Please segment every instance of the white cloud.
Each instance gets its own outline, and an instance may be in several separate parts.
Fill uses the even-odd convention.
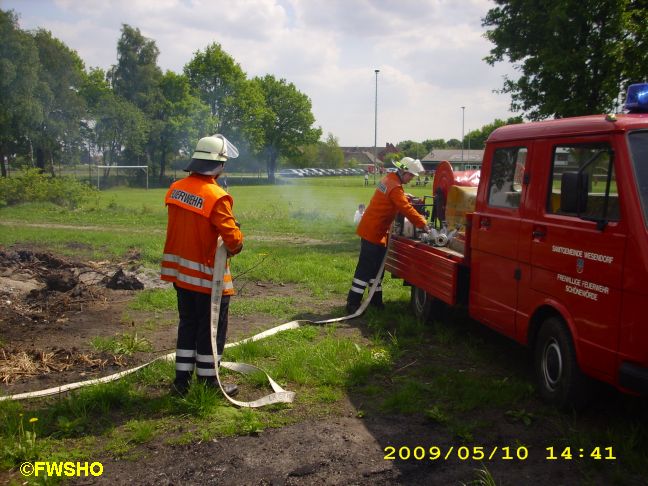
[[[374,132],[375,68],[380,69],[378,80],[378,144],[406,139],[457,138],[461,136],[461,106],[465,106],[465,130],[478,128],[496,118],[508,118],[509,97],[492,93],[502,85],[502,75],[514,73],[508,66],[489,67],[482,59],[491,47],[484,38],[480,20],[493,5],[490,0],[329,0],[321,2],[310,0],[53,0],[2,0],[0,8],[17,10],[23,28],[43,27],[78,52],[87,65],[107,68],[116,63],[116,47],[122,23],[139,28],[144,35],[154,40],[160,51],[159,63],[162,68],[180,72],[196,51],[216,42],[236,60],[250,77],[268,73],[292,82],[312,100],[316,123],[339,138],[342,145],[373,145]]]

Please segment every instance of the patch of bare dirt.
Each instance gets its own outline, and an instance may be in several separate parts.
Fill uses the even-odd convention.
[[[310,238],[301,236],[287,235],[273,235],[265,234],[263,235],[250,235],[248,238],[255,241],[262,241],[281,242],[291,244],[299,245],[303,244],[312,245],[327,245],[331,243],[321,239]]]
[[[98,261],[79,261],[54,255],[48,252],[21,248],[17,249],[0,249],[0,301],[2,311],[0,315],[0,393],[11,394],[36,390],[113,373],[148,359],[150,353],[140,353],[127,357],[96,351],[91,344],[92,339],[98,337],[112,337],[120,333],[130,332],[133,322],[124,322],[122,318],[125,307],[137,290],[162,285],[155,275],[138,264],[139,254],[133,250],[120,262]],[[149,337],[154,350],[173,348],[173,333],[165,328]]]
[[[126,228],[117,226],[106,226],[84,225],[75,225],[56,223],[31,223],[7,221],[0,221],[0,225],[9,226],[14,226],[44,228],[71,229],[111,232],[138,233],[148,233],[146,234],[154,233],[161,234],[166,231],[162,229],[154,228],[138,229],[130,227]]]
[[[543,416],[544,406],[533,399],[525,406],[538,417],[531,426],[505,416],[504,410],[473,410],[462,418],[467,423],[482,422],[471,441],[455,437],[447,426],[424,418],[422,414],[398,415],[381,412],[367,403],[367,397],[350,392],[337,413],[316,420],[310,419],[278,429],[269,429],[245,436],[220,438],[183,445],[168,444],[163,436],[131,452],[133,458],[98,457],[104,468],[104,476],[80,481],[74,484],[135,484],[144,486],[185,484],[190,485],[262,486],[277,485],[291,486],[330,485],[474,485],[491,483],[477,483],[481,470],[487,469],[498,486],[559,486],[619,484],[648,485],[648,479],[629,474],[620,476],[617,461],[601,461],[593,465],[591,459],[548,460],[546,447],[563,450],[564,420]],[[591,429],[605,426],[605,412],[590,413]],[[431,448],[438,448],[441,456],[432,455]],[[483,459],[474,459],[482,452]]]
[[[179,484],[202,485],[301,485],[451,485],[474,484],[478,470],[487,467],[496,479],[498,485],[524,486],[567,485],[585,484],[580,465],[551,463],[545,460],[542,444],[551,434],[537,429],[526,432],[519,426],[503,423],[474,445],[488,452],[499,446],[500,450],[490,461],[461,460],[455,451],[446,459],[431,460],[428,448],[437,447],[445,453],[460,446],[457,440],[449,436],[445,428],[419,417],[373,415],[365,418],[357,418],[357,404],[348,401],[344,415],[318,420],[309,420],[279,429],[266,430],[253,435],[220,439],[186,445],[166,445],[159,442],[150,444],[142,452],[146,457],[145,461],[102,459],[105,476],[82,481],[78,484],[107,484],[170,485]],[[513,451],[521,443],[529,445],[530,455],[524,460],[505,460],[501,447],[507,443]],[[390,454],[390,446],[400,451],[410,450],[409,458],[390,460],[384,458]],[[411,455],[415,448],[426,448],[425,456],[416,459]]]

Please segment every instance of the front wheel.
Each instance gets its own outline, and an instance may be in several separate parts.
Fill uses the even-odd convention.
[[[582,409],[589,400],[590,380],[581,371],[577,362],[575,350],[570,332],[562,320],[556,317],[551,317],[544,321],[541,327],[535,344],[534,357],[534,366],[540,394],[544,400],[562,409]]]
[[[443,302],[427,293],[423,290],[415,286],[411,286],[411,306],[417,319],[421,322],[425,324],[435,319],[439,319],[442,317],[443,309]]]

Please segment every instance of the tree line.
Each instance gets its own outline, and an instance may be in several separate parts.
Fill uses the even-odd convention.
[[[117,47],[117,64],[106,71],[96,68],[86,69],[76,52],[45,30],[22,31],[14,10],[0,12],[0,160],[25,161],[43,171],[53,171],[54,163],[101,161],[103,165],[147,165],[162,182],[172,161],[189,158],[196,140],[205,134],[220,132],[237,145],[241,153],[237,168],[258,170],[264,166],[271,182],[279,159],[297,167],[340,167],[345,159],[333,134],[320,142],[321,129],[314,126],[311,100],[288,81],[269,75],[249,78],[236,61],[215,42],[196,52],[180,73],[164,72],[157,65],[159,51],[154,41],[143,36],[139,29],[123,24]],[[630,83],[648,80],[648,0],[494,0],[495,5],[482,20],[486,37],[495,45],[484,60],[490,65],[507,60],[521,73],[518,79],[506,78],[500,92],[511,94],[511,110],[531,120],[601,113],[620,107],[622,94]],[[487,137],[499,125],[522,122],[521,116],[495,121],[465,135],[463,140],[402,141],[398,145],[401,154],[421,158],[434,148],[482,148]],[[5,165],[1,163],[2,176],[6,175]]]
[[[13,162],[28,161],[28,165],[54,173],[54,163],[86,162],[101,161],[102,165],[148,165],[162,182],[171,163],[178,158],[188,160],[197,140],[206,134],[221,133],[238,146],[241,156],[236,169],[259,169],[263,163],[272,182],[279,157],[299,157],[303,151],[300,147],[317,144],[322,130],[314,126],[311,100],[291,83],[270,74],[250,79],[235,60],[215,42],[196,52],[180,73],[164,72],[157,65],[159,51],[154,41],[143,36],[139,29],[123,24],[117,46],[117,64],[106,71],[99,68],[86,69],[77,53],[44,29],[25,31],[20,29],[16,12],[0,10],[0,162],[7,158]],[[3,177],[7,175],[5,165],[1,163]]]
[[[405,156],[421,159],[434,149],[467,149],[480,150],[485,148],[486,140],[493,131],[501,126],[522,123],[524,119],[520,116],[510,117],[505,120],[501,119],[496,119],[492,122],[485,125],[478,129],[472,130],[464,135],[463,142],[458,139],[428,139],[421,142],[417,142],[410,140],[401,141],[396,146],[399,152],[394,154],[390,154],[389,159],[398,158]]]

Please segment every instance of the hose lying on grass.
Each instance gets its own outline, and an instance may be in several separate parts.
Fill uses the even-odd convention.
[[[255,366],[243,363],[231,362],[221,362],[221,366],[246,375],[259,370],[265,374],[274,392],[259,399],[248,402],[238,401],[226,394],[221,383],[217,365],[216,376],[222,392],[231,403],[240,407],[255,408],[275,403],[291,403],[294,399],[294,392],[284,390],[264,371]],[[157,361],[175,359],[175,351],[133,368],[104,377],[72,383],[37,391],[5,396],[0,396],[0,401],[11,400],[19,400],[51,396],[74,390],[86,386],[114,381],[137,371]],[[285,323],[250,337],[237,342],[226,344],[225,348],[234,347],[247,342],[260,340],[286,330],[295,329],[305,324],[326,324],[348,320],[362,315],[366,309],[379,283],[385,263],[384,258],[375,279],[369,290],[368,296],[354,314],[341,317],[317,321],[303,320],[296,320]],[[219,239],[214,266],[212,289],[211,330],[212,348],[216,364],[218,362],[216,345],[221,292],[227,252],[220,238]]]

